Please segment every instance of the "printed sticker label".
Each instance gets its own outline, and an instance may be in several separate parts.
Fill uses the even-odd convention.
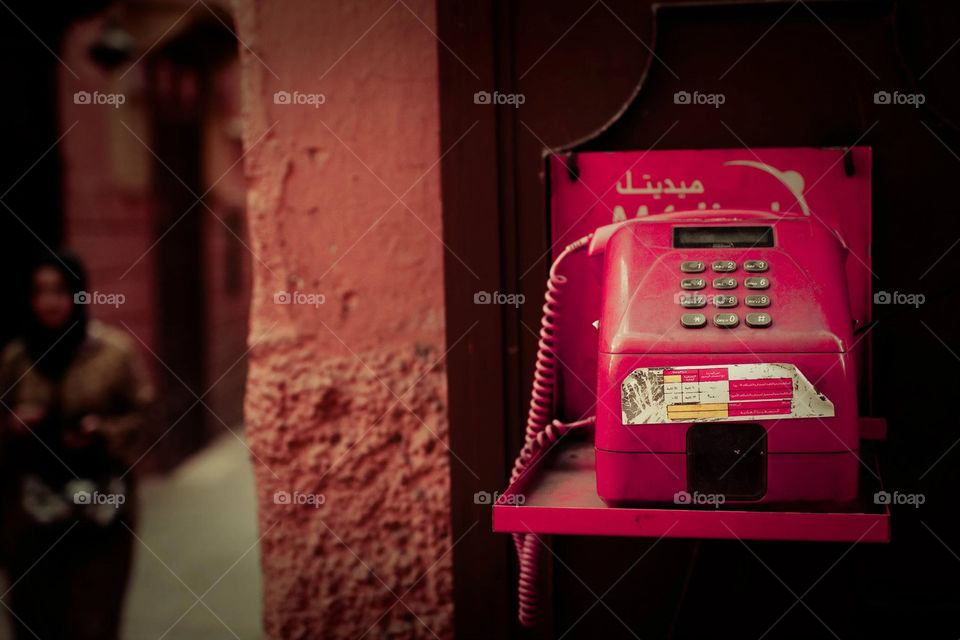
[[[622,423],[628,425],[679,422],[739,421],[745,418],[790,418],[831,417],[835,415],[833,403],[816,389],[794,365],[777,363],[741,364],[700,367],[695,366],[638,368],[628,375],[621,387]]]

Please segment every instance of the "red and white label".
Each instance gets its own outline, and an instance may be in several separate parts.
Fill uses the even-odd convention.
[[[834,415],[834,405],[824,395],[819,393],[794,365],[774,363],[695,367],[641,368],[634,370],[624,381],[621,388],[623,424],[642,424],[711,421],[733,421],[748,417],[798,418],[803,417],[829,417]]]

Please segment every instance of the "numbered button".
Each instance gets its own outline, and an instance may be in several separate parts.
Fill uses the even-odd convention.
[[[752,289],[766,289],[769,287],[770,283],[769,279],[765,277],[749,277],[744,280],[744,284],[747,288]]]
[[[681,281],[681,288],[688,290],[698,290],[702,289],[706,286],[706,282],[704,278],[686,278]]]
[[[744,262],[743,266],[745,271],[754,273],[759,272],[765,272],[769,269],[769,265],[767,261],[763,260],[749,260]]]
[[[706,323],[706,316],[701,313],[692,313],[688,314],[681,315],[681,324],[687,328],[698,328],[703,327]]]
[[[727,313],[718,313],[714,316],[713,321],[714,325],[721,328],[731,328],[736,327],[739,323],[739,317],[734,313],[725,312]]]
[[[705,269],[705,264],[701,261],[685,261],[681,263],[680,268],[681,272],[686,273],[702,273]]]
[[[723,273],[732,272],[736,270],[737,266],[736,262],[729,260],[720,260],[712,262],[712,269],[714,272]]]
[[[737,306],[738,302],[737,296],[728,294],[718,294],[714,296],[714,305],[718,308],[731,308]]]
[[[750,307],[759,308],[767,308],[770,304],[770,298],[766,295],[756,294],[758,295],[749,295],[745,297],[745,304]]]
[[[706,304],[706,295],[693,294],[681,297],[680,304],[685,308],[703,308]]]
[[[731,277],[725,277],[723,278],[717,278],[713,280],[713,288],[721,290],[726,290],[733,289],[737,287],[737,282],[735,278]]]
[[[765,328],[771,326],[772,319],[769,313],[751,313],[746,316],[745,320],[747,325],[754,328]]]

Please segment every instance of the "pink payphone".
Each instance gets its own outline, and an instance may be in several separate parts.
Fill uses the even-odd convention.
[[[593,431],[596,493],[608,508],[763,510],[804,503],[843,504],[857,500],[860,459],[859,413],[869,386],[868,348],[861,340],[870,324],[870,268],[869,148],[842,150],[790,149],[763,150],[772,163],[742,158],[743,150],[658,151],[638,170],[648,153],[591,153],[549,157],[554,237],[568,238],[550,268],[525,441],[510,478],[513,487],[571,430]],[[536,614],[536,568],[541,550],[538,536],[521,532],[513,534],[520,560],[520,619],[529,625]],[[653,180],[647,170],[687,174],[692,180]],[[568,380],[595,379],[593,399]],[[813,197],[809,175],[830,187]],[[854,162],[862,173],[851,180]]]
[[[608,503],[674,502],[703,495],[729,502],[845,501],[857,496],[859,438],[851,308],[845,273],[847,247],[836,229],[804,215],[744,211],[674,212],[604,227],[593,234],[588,253],[603,257],[596,433],[597,493]]]

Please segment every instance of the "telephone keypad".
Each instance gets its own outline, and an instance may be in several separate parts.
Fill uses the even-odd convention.
[[[770,314],[766,313],[749,313],[745,319],[746,323],[749,327],[758,328],[764,328],[769,327],[772,321]]]
[[[725,273],[732,272],[736,270],[737,266],[736,262],[731,260],[720,260],[712,262],[712,271],[720,273]]]
[[[739,323],[739,319],[737,315],[738,314],[726,312],[724,313],[716,313],[713,319],[714,325],[721,328],[731,328],[736,327]]]
[[[681,324],[687,328],[698,328],[703,327],[706,323],[706,316],[701,313],[691,313],[681,315]]]
[[[713,288],[721,290],[726,290],[733,289],[737,287],[737,280],[732,277],[726,277],[722,278],[717,278],[713,280]]]
[[[679,298],[680,305],[685,309],[703,309],[710,301],[716,310],[737,308],[739,301],[738,296],[726,293],[715,293],[708,295],[691,293],[683,295]],[[685,274],[696,274],[705,272],[707,263],[714,273],[731,273],[737,271],[738,263],[733,260],[687,260],[680,263],[680,271]],[[688,277],[681,280],[681,288],[688,291],[698,291],[706,288],[709,283],[714,291],[728,291],[738,288],[738,279],[731,276],[713,278],[710,282],[704,277]],[[713,314],[712,323],[717,328],[731,329],[740,325],[741,318],[735,313],[724,311]],[[744,324],[751,328],[765,328],[772,325],[772,316],[764,310],[745,314]],[[752,294],[743,296],[744,305],[752,309],[765,309],[771,306],[772,302],[771,296],[766,294]],[[706,326],[708,319],[704,313],[686,313],[681,316],[681,325],[686,328],[700,328]],[[771,280],[766,276],[750,276],[743,279],[743,285],[749,290],[768,290],[771,286]],[[743,261],[742,269],[749,274],[765,273],[770,270],[770,264],[765,260],[752,259]]]

